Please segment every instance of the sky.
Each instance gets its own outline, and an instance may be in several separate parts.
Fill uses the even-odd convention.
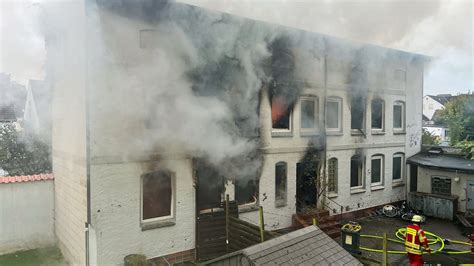
[[[351,40],[432,56],[433,60],[429,68],[425,70],[424,94],[461,93],[474,90],[474,78],[473,18],[474,6],[473,1],[448,0],[420,0],[416,1],[404,0],[364,0],[358,1],[316,0],[310,1],[286,0],[179,0],[177,1],[254,19],[325,34]],[[30,79],[40,79],[44,77],[43,67],[45,58],[44,41],[39,25],[39,19],[41,4],[48,3],[48,0],[0,0],[0,72],[10,73],[15,81],[24,84]]]

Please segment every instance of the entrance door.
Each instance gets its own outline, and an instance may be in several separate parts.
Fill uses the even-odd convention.
[[[411,165],[410,163],[410,192],[416,192],[417,190],[417,178],[418,170],[416,165]]]
[[[467,200],[466,207],[467,210],[474,210],[474,180],[467,180],[466,186],[466,196]]]
[[[314,209],[316,208],[317,198],[317,187],[316,187],[318,163],[317,161],[311,161],[305,162],[297,163],[297,177],[296,204],[296,208],[297,212],[304,212],[305,210]]]

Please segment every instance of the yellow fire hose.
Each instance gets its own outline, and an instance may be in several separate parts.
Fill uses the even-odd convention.
[[[463,251],[444,251],[445,245],[443,239],[439,236],[430,232],[425,231],[425,235],[427,236],[429,245],[433,245],[439,243],[440,243],[440,247],[437,249],[432,251],[431,253],[439,253],[455,255],[462,254],[467,254],[471,253],[471,250]],[[406,230],[405,228],[399,228],[395,234],[398,239],[387,238],[387,240],[396,243],[404,245],[404,242]],[[377,249],[359,246],[360,250],[383,253],[383,249]],[[467,242],[456,240],[449,240],[450,243],[462,245],[466,245],[470,247],[472,244]],[[383,237],[374,235],[369,235],[361,234],[360,237],[363,238],[368,238],[383,239]],[[396,250],[388,250],[387,253],[392,254],[406,254],[406,251]],[[427,254],[429,252],[423,252],[423,254]]]

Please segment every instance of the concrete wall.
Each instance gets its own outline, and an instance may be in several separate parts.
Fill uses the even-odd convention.
[[[53,171],[55,178],[55,192],[54,196],[55,206],[55,232],[58,240],[58,244],[66,260],[73,265],[84,265],[86,261],[85,223],[87,222],[87,162],[85,90],[86,85],[85,70],[84,24],[85,20],[85,12],[83,0],[73,2],[59,2],[49,7],[46,11],[54,12],[47,19],[61,20],[51,22],[53,36],[48,39],[47,46],[48,55],[47,76],[52,87],[53,95],[52,114],[53,118],[52,131],[52,153]]]
[[[45,180],[43,181],[38,181],[14,183],[0,184],[0,254],[9,253],[20,250],[32,249],[42,247],[55,245],[54,224],[54,187],[53,180]]]
[[[175,173],[175,224],[151,229],[142,229],[140,224],[141,218],[141,198],[141,175],[160,169],[157,162],[127,162],[106,164],[104,163],[91,165],[91,174],[94,178],[91,184],[92,224],[96,234],[97,252],[97,265],[116,265],[122,263],[125,256],[131,254],[144,254],[148,257],[155,257],[192,249],[195,247],[195,191],[193,185],[192,170],[192,161],[184,158],[174,160],[160,161],[160,165],[166,164],[167,169]]]
[[[418,192],[431,193],[431,176],[438,176],[451,178],[451,194],[458,197],[458,211],[465,212],[467,199],[466,198],[466,180],[474,180],[474,174],[470,174],[451,172],[446,171],[427,168],[422,167],[418,166],[418,175],[417,190]],[[457,183],[455,180],[456,177],[460,179]]]

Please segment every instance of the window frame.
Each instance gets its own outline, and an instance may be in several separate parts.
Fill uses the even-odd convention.
[[[401,152],[396,152],[398,153],[394,153],[392,157],[392,182],[395,183],[400,183],[404,181],[405,175],[405,154]],[[400,178],[398,179],[394,179],[394,158],[398,158],[396,157],[401,158],[400,165]]]
[[[141,175],[140,180],[140,224],[143,230],[151,229],[161,227],[173,225],[175,224],[176,204],[176,180],[175,173],[170,171],[154,171]],[[168,173],[170,177],[171,187],[171,196],[170,211],[170,215],[146,219],[143,219],[143,198],[144,194],[143,187],[144,178],[159,172],[164,172]]]
[[[287,162],[283,161],[278,161],[280,162],[275,163],[275,176],[274,174],[275,180],[275,206],[278,207],[286,206],[287,205],[288,191],[288,166]],[[277,166],[279,165],[283,165],[285,170],[285,178],[284,187],[285,185],[284,192],[284,197],[282,198],[277,198],[277,190],[278,192],[277,185],[277,181],[276,183],[277,175]]]
[[[405,131],[405,123],[406,115],[405,106],[405,102],[401,101],[396,101],[393,103],[393,107],[392,109],[393,115],[392,119],[393,119],[392,123],[393,131],[396,133],[404,133]],[[395,127],[395,106],[401,106],[401,127],[399,128]]]
[[[357,155],[358,154],[351,156],[350,161],[351,161],[350,166],[351,168],[352,166],[352,162],[354,157],[360,156],[363,157],[359,160],[361,161],[360,169],[357,170],[359,171],[358,182],[359,183],[357,186],[353,186],[351,185],[352,177],[352,169],[350,169],[350,183],[349,181],[350,188],[351,190],[355,190],[364,189],[365,184],[364,180],[365,181],[364,177],[365,175],[365,156]]]
[[[371,106],[371,129],[372,133],[384,133],[385,131],[385,109],[385,102],[383,99],[377,98],[378,99],[373,99],[372,98],[370,108]],[[373,107],[374,102],[380,102],[382,105],[381,125],[381,128],[374,128],[373,125],[374,118],[373,113],[374,112]]]
[[[327,165],[328,178],[327,180],[328,194],[337,195],[338,191],[338,176],[339,168],[338,159],[335,157],[333,157],[329,159]],[[331,190],[330,185],[330,177],[331,179],[330,172],[330,167],[331,162],[335,162],[335,168],[334,172],[335,172],[333,179],[334,177],[334,190]]]
[[[325,109],[326,107],[325,114],[325,128],[327,133],[341,133],[343,130],[342,116],[343,100],[341,97],[337,97],[331,96],[326,99],[326,104]],[[337,125],[338,124],[337,128],[329,128],[327,125],[328,119],[327,114],[328,116],[328,102],[336,102],[338,106],[338,111],[337,120],[338,118]]]
[[[311,95],[304,95],[300,97],[299,102],[299,116],[300,114],[299,120],[300,124],[299,125],[301,135],[313,135],[317,133],[319,129],[319,99],[317,96]],[[314,127],[310,128],[304,128],[302,127],[303,113],[302,106],[303,108],[303,101],[312,101],[314,104]]]
[[[256,193],[256,195],[254,195],[255,201],[251,202],[242,203],[238,203],[238,211],[241,212],[253,211],[258,209],[259,204],[259,200],[260,186],[259,188],[260,183],[258,179],[249,179],[246,181],[248,182],[251,180],[254,182]],[[243,180],[235,180],[234,183],[234,200],[238,202],[237,198],[238,190],[238,182]]]
[[[451,196],[452,194],[452,178],[444,176],[434,175],[432,175],[430,181],[431,190],[431,194],[438,195],[447,196]],[[442,182],[446,182],[446,180],[449,180],[449,187],[450,189],[449,194],[442,193],[436,192],[433,189],[433,181],[436,179],[445,180]]]
[[[270,101],[270,123],[272,136],[286,136],[291,137],[293,134],[293,123],[294,107],[290,109],[289,107],[289,119],[288,124],[289,122],[289,127],[288,129],[280,128],[274,128],[273,126],[272,115],[273,109],[272,98]]]
[[[371,156],[371,171],[370,176],[371,180],[371,187],[379,186],[383,186],[384,185],[385,173],[385,169],[384,155],[382,154],[376,154]],[[373,161],[376,160],[380,160],[380,174],[379,181],[375,182],[373,182],[373,165],[374,167]]]

